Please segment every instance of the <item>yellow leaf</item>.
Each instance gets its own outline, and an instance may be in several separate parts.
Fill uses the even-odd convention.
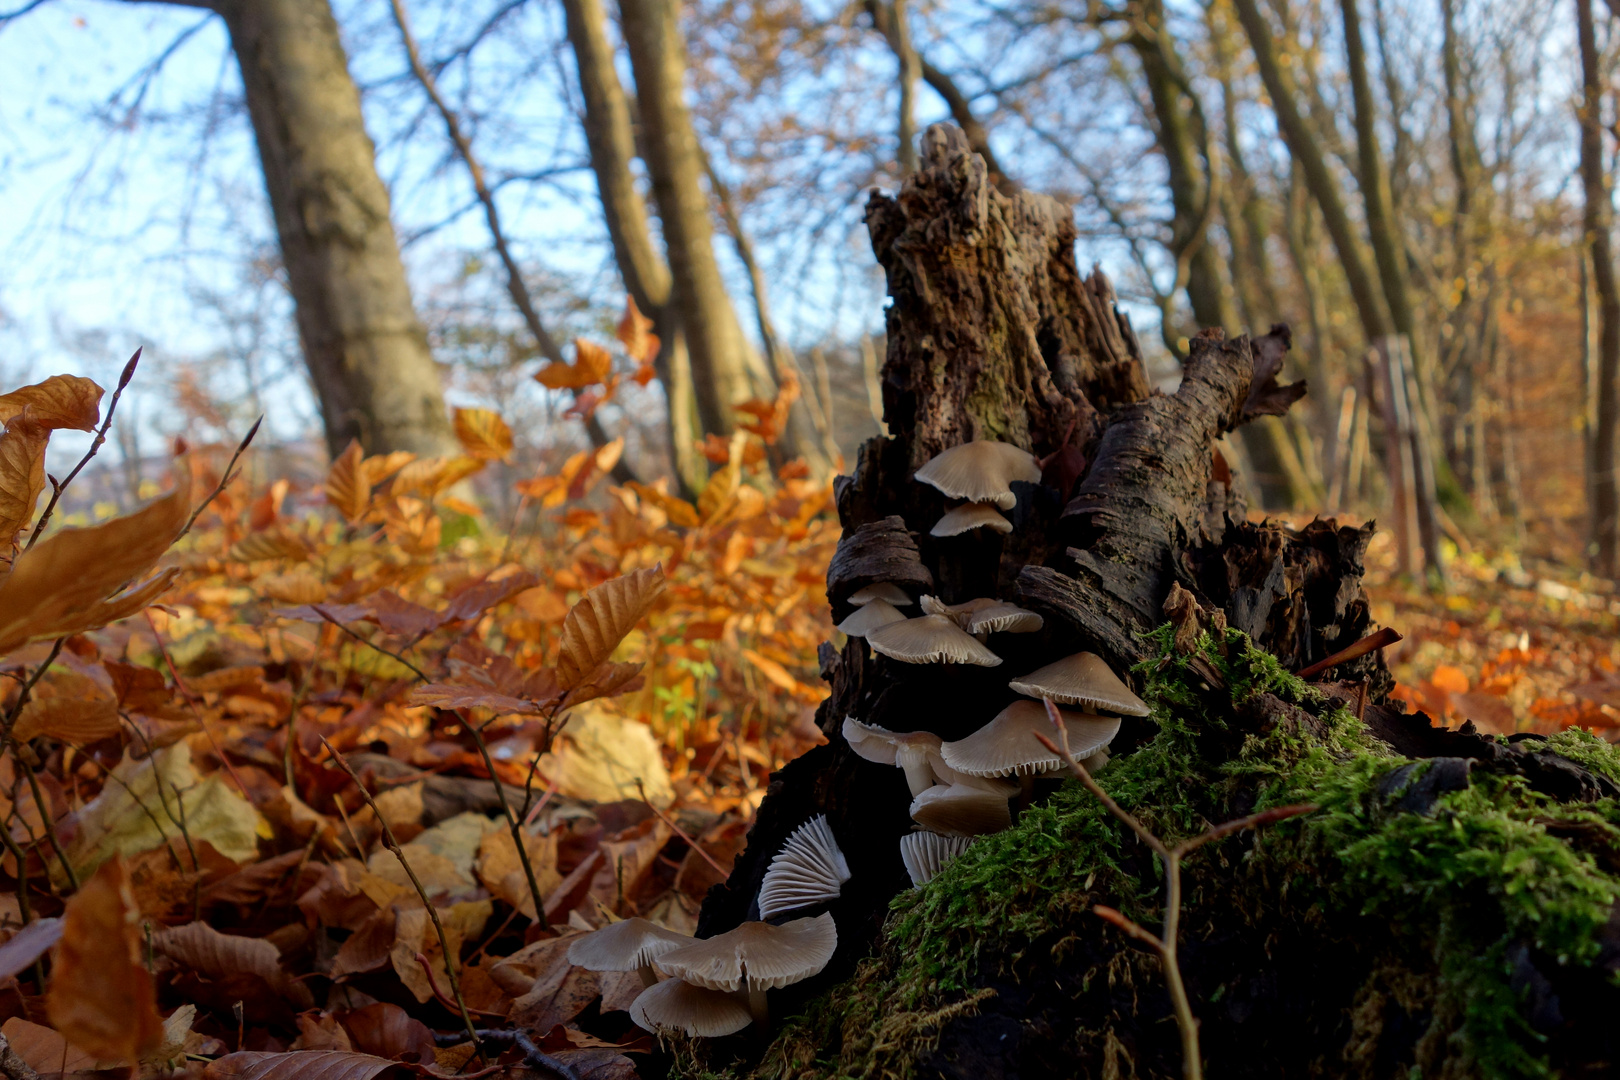
[[[49,430],[66,429],[93,431],[100,419],[99,403],[103,390],[90,379],[68,375],[58,375],[0,396],[0,423],[8,423],[26,408],[30,409],[33,420]]]
[[[343,452],[331,463],[324,487],[326,500],[336,508],[349,524],[353,525],[363,517],[371,502],[371,486],[363,461],[363,452],[357,440],[352,440]]]
[[[454,458],[442,457],[415,460],[402,468],[389,486],[389,494],[396,497],[412,494],[433,495],[484,468],[486,461],[470,456],[459,456]]]
[[[572,690],[607,659],[662,592],[666,583],[661,564],[609,580],[587,591],[565,617],[556,667],[559,685]]]
[[[584,339],[577,338],[574,343],[577,360],[572,364],[548,363],[534,378],[549,389],[566,389],[578,391],[594,384],[605,383],[611,374],[612,358],[607,350]]]
[[[701,520],[706,523],[711,522],[730,506],[737,494],[741,479],[741,469],[735,464],[729,464],[713,472],[700,495],[696,509]]]
[[[653,487],[637,482],[631,482],[628,486],[646,501],[656,506],[666,514],[670,523],[682,527],[690,528],[698,526],[701,520],[698,511],[691,503]]]
[[[416,455],[408,451],[396,451],[385,454],[372,456],[365,459],[364,464],[366,480],[373,486],[383,482],[397,473],[405,466],[416,460]]]
[[[151,602],[173,579],[169,571],[114,597],[115,592],[150,570],[176,538],[190,516],[190,470],[182,460],[176,467],[176,489],[130,514],[94,526],[60,530],[18,556],[9,574],[0,579],[0,656],[30,640],[73,633],[102,626]]]
[[[227,556],[234,561],[249,562],[268,560],[303,562],[311,556],[311,550],[305,540],[285,527],[277,526],[259,532],[251,533],[233,545]]]
[[[630,357],[642,365],[650,365],[657,354],[660,346],[660,339],[651,332],[655,322],[640,312],[633,298],[627,295],[625,312],[616,327],[616,336]]]
[[[102,1059],[134,1063],[162,1045],[163,1023],[157,1012],[153,982],[141,960],[142,937],[138,909],[122,861],[115,858],[109,861],[69,899],[63,917],[63,936],[55,951],[52,975],[46,997],[46,1010],[52,1026],[74,1045]]]
[[[25,741],[41,736],[82,745],[115,735],[120,729],[118,702],[90,677],[72,671],[54,671],[36,686],[13,731],[15,740]]]
[[[455,408],[453,421],[455,434],[468,454],[482,460],[508,460],[513,450],[513,433],[499,414],[491,410],[476,408]]]
[[[9,419],[0,435],[0,555],[9,556],[9,548],[18,531],[26,526],[32,518],[38,497],[45,485],[45,452],[49,437],[49,430],[37,421],[30,410]]]
[[[791,693],[797,693],[800,689],[800,683],[781,664],[745,647],[741,653],[768,681],[780,688]]]

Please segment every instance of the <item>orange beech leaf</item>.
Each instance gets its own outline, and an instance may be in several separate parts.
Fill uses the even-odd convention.
[[[11,418],[0,433],[0,556],[9,557],[9,548],[17,532],[26,526],[32,518],[37,500],[45,485],[45,454],[50,431],[35,419],[30,408]]]
[[[699,496],[697,510],[701,520],[706,523],[712,522],[731,505],[737,495],[741,480],[740,470],[737,466],[729,464],[712,473]]]
[[[302,1010],[313,1007],[313,998],[307,986],[292,977],[281,965],[279,952],[271,942],[262,939],[220,933],[204,922],[193,922],[161,931],[153,935],[153,948],[185,968],[212,979],[221,979],[240,974],[257,975],[278,994]]]
[[[538,713],[558,699],[562,692],[552,672],[545,670],[530,672],[521,671],[507,656],[490,652],[473,643],[464,643],[453,650],[450,661],[451,676],[445,680],[415,688],[409,698],[412,703],[450,709],[472,707],[490,708],[499,713]]]
[[[662,510],[668,518],[671,524],[687,528],[696,527],[700,522],[698,511],[691,503],[650,486],[636,482],[632,482],[627,486],[637,493],[641,498]]]
[[[455,435],[469,455],[478,459],[507,461],[513,450],[513,432],[499,414],[491,410],[479,408],[458,408],[454,409],[453,422]]]
[[[662,567],[654,566],[612,579],[587,591],[565,617],[557,663],[558,681],[564,689],[573,689],[610,656],[663,590],[666,583]]]
[[[42,736],[78,744],[90,743],[116,734],[120,729],[117,700],[103,690],[95,680],[76,672],[60,671],[52,673],[36,687],[29,701],[22,711],[13,730],[13,737],[20,742]]]
[[[442,615],[443,621],[464,621],[480,617],[488,610],[537,585],[540,581],[535,575],[526,571],[514,572],[497,579],[485,578],[464,586],[454,592]]]
[[[606,383],[611,373],[612,357],[606,349],[581,338],[576,338],[574,342],[576,358],[573,364],[548,363],[534,378],[543,385],[554,390],[566,389],[578,391],[593,385]]]
[[[90,379],[68,375],[56,375],[36,384],[26,386],[0,396],[0,423],[8,423],[28,408],[34,421],[50,430],[65,429],[93,431],[100,420],[99,403],[103,393],[102,388]]]
[[[313,555],[309,545],[304,539],[285,527],[274,527],[247,535],[231,547],[227,557],[234,561],[249,562],[274,560],[300,562],[306,561]]]
[[[363,451],[357,440],[352,439],[345,450],[334,459],[329,468],[324,487],[326,501],[334,506],[350,525],[357,523],[369,507],[371,499],[371,485],[365,468]]]
[[[453,457],[442,457],[418,459],[404,466],[393,478],[388,490],[390,495],[397,496],[416,494],[431,496],[482,470],[487,464],[486,460],[468,455]]]
[[[127,583],[149,572],[185,526],[191,512],[189,472],[179,461],[174,490],[130,514],[85,528],[64,528],[18,556],[9,573],[0,579],[0,656],[30,640],[62,636],[98,628],[145,607],[168,587],[176,571],[169,571],[118,594]]]
[[[1439,665],[1435,669],[1429,680],[1434,686],[1450,694],[1459,694],[1467,692],[1469,688],[1469,681],[1467,675],[1459,668],[1448,665]]]
[[[404,1077],[413,1074],[401,1063],[367,1054],[342,1051],[248,1051],[229,1054],[208,1064],[203,1073],[205,1080],[373,1080],[380,1077]]]
[[[767,680],[781,689],[797,694],[802,688],[798,680],[791,675],[783,665],[762,655],[754,650],[745,648],[741,653]]]
[[[639,688],[639,678],[643,665],[639,663],[626,663],[604,662],[582,678],[578,684],[569,690],[563,701],[563,707],[571,707],[596,699],[614,696]]]
[[[625,310],[616,327],[616,336],[630,357],[645,367],[650,367],[659,350],[661,343],[657,335],[653,334],[654,321],[641,313],[632,297],[627,296]]]
[[[46,1010],[51,1023],[69,1042],[102,1059],[136,1063],[163,1043],[163,1024],[157,1012],[153,983],[141,960],[142,937],[138,912],[121,857],[113,856],[68,901],[63,916],[62,938],[55,950],[52,974],[46,995]]]
[[[416,460],[417,455],[408,451],[394,451],[389,453],[367,457],[363,463],[366,480],[372,486],[382,483]]]

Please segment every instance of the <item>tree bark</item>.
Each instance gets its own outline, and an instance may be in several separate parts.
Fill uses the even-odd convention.
[[[600,0],[563,0],[567,35],[573,53],[584,107],[583,128],[604,217],[623,285],[640,310],[653,320],[661,343],[657,366],[666,395],[672,460],[680,485],[689,495],[701,489],[707,475],[707,465],[695,449],[700,430],[688,351],[679,312],[671,303],[670,269],[654,247],[646,205],[632,173],[635,145],[628,100],[614,65],[614,50],[607,36],[605,15]]]
[[[891,294],[882,389],[890,437],[870,440],[836,493],[844,535],[827,574],[833,618],[847,616],[852,592],[883,580],[951,602],[997,594],[1043,614],[1047,626],[1037,635],[991,635],[988,645],[1008,662],[995,668],[901,664],[871,652],[860,638],[820,653],[833,693],[817,716],[829,740],[776,775],[730,881],[709,894],[698,935],[724,930],[758,913],[755,898],[765,868],[789,833],[814,814],[826,813],[854,875],[831,907],[839,929],[839,957],[824,975],[793,991],[807,994],[842,976],[871,943],[893,894],[907,884],[895,847],[909,825],[907,791],[890,769],[858,759],[840,735],[845,716],[903,732],[926,728],[948,739],[963,738],[1013,699],[1007,679],[1080,649],[1096,652],[1122,673],[1143,656],[1139,633],[1158,624],[1173,583],[1191,591],[1297,668],[1354,640],[1367,626],[1367,606],[1359,591],[1360,555],[1371,533],[1319,523],[1300,533],[1242,522],[1242,498],[1213,450],[1216,438],[1257,415],[1282,413],[1304,390],[1274,382],[1289,338],[1285,327],[1253,342],[1211,330],[1194,339],[1181,388],[1172,396],[1150,393],[1135,340],[1099,273],[1082,280],[1074,261],[1075,228],[1068,207],[1031,192],[1003,196],[959,129],[937,124],[925,133],[923,166],[893,198],[874,193],[865,218]],[[928,533],[946,507],[940,492],[910,479],[936,453],[975,437],[1011,442],[1050,460],[1041,484],[1019,485],[1011,534],[939,540]],[[1366,657],[1355,672],[1382,681],[1376,661]]]
[[[376,170],[374,145],[366,132],[358,95],[328,0],[219,0],[211,6],[225,21],[240,68],[297,319],[303,352],[321,407],[328,449],[335,454],[355,438],[371,453],[402,450],[433,456],[456,451],[437,370],[412,301],[391,220],[389,195]]]
[[[620,0],[622,26],[636,82],[641,154],[650,174],[672,281],[670,300],[680,313],[691,365],[698,414],[704,431],[728,434],[738,425],[733,407],[756,395],[749,375],[748,348],[714,254],[709,201],[703,189],[701,151],[685,97],[686,48],[678,26],[676,0]]]
[[[1590,253],[1592,282],[1598,303],[1599,328],[1597,356],[1596,427],[1593,440],[1592,521],[1596,551],[1595,570],[1610,577],[1620,574],[1620,480],[1616,468],[1617,429],[1620,425],[1620,291],[1616,282],[1611,235],[1613,227],[1611,197],[1604,163],[1601,108],[1604,88],[1596,43],[1591,0],[1575,0],[1582,71],[1582,97],[1578,115],[1580,131],[1580,169],[1583,187],[1585,243]]]

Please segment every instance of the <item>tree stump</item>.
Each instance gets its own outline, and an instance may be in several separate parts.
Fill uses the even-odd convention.
[[[1035,634],[992,634],[987,644],[1005,662],[997,667],[904,664],[872,652],[861,638],[821,649],[822,674],[832,689],[817,718],[828,741],[774,775],[747,844],[728,881],[712,890],[700,915],[699,937],[722,932],[759,915],[755,897],[768,864],[791,832],[815,815],[826,814],[852,874],[830,906],[840,935],[837,956],[821,976],[782,993],[786,1012],[849,976],[880,939],[891,901],[910,886],[897,843],[912,827],[909,791],[898,770],[856,757],[840,733],[845,716],[896,731],[929,730],[950,741],[969,735],[1016,698],[1007,681],[1076,651],[1094,651],[1125,677],[1156,648],[1143,635],[1170,621],[1183,654],[1201,629],[1219,643],[1238,629],[1289,672],[1320,660],[1369,633],[1369,608],[1362,588],[1363,556],[1374,529],[1318,520],[1303,528],[1247,522],[1245,494],[1216,447],[1221,436],[1260,415],[1283,415],[1306,387],[1276,382],[1291,337],[1283,325],[1253,340],[1206,332],[1193,340],[1179,389],[1167,395],[1150,387],[1139,344],[1100,270],[1083,278],[1074,261],[1076,234],[1068,208],[1043,194],[999,192],[957,128],[938,124],[927,131],[923,165],[893,197],[873,193],[865,217],[891,295],[882,383],[889,437],[870,440],[835,491],[844,534],[828,573],[827,590],[835,622],[852,613],[849,597],[864,585],[886,580],[955,603],[992,594],[1043,614],[1045,627]],[[1329,672],[1327,690],[1368,707],[1366,728],[1406,756],[1470,759],[1523,776],[1537,775],[1572,798],[1599,798],[1614,782],[1564,758],[1431,729],[1427,716],[1408,717],[1380,704],[1392,681],[1374,652]],[[1043,461],[1040,484],[1018,484],[1009,535],[984,530],[940,540],[928,532],[947,509],[943,495],[911,474],[941,451],[977,437],[1014,443]],[[1240,703],[1222,700],[1221,753],[1232,752],[1247,731],[1292,731],[1309,741],[1331,728],[1331,694],[1307,710],[1267,692]],[[1146,744],[1159,730],[1152,720],[1127,720],[1114,747],[1121,754]],[[1144,1032],[1167,1014],[1142,1019]]]

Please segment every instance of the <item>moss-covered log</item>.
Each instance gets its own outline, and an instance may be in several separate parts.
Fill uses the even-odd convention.
[[[1436,728],[1383,705],[1390,678],[1376,652],[1325,673],[1335,681],[1308,686],[1291,675],[1370,632],[1361,561],[1372,530],[1316,521],[1302,530],[1244,521],[1244,494],[1216,448],[1219,437],[1255,416],[1283,413],[1305,390],[1276,382],[1290,338],[1283,326],[1256,340],[1199,336],[1175,394],[1149,392],[1136,342],[1100,274],[1079,276],[1067,210],[1042,195],[998,192],[955,128],[930,129],[924,166],[893,199],[874,194],[866,219],[891,292],[884,385],[889,438],[870,441],[837,495],[845,535],[828,575],[834,618],[846,616],[855,590],[882,579],[956,603],[993,594],[1044,614],[1040,633],[988,637],[1001,667],[909,665],[873,653],[859,638],[821,652],[832,694],[817,717],[829,741],[776,774],[733,875],[704,904],[700,937],[756,917],[759,881],[788,834],[825,813],[852,872],[830,910],[839,929],[838,955],[820,977],[776,994],[774,1015],[803,1011],[766,1045],[738,1040],[682,1049],[681,1069],[765,1076],[1179,1076],[1179,1046],[1158,964],[1090,912],[1105,903],[1152,927],[1164,916],[1155,860],[1078,785],[1044,781],[1011,830],[978,840],[929,885],[913,890],[898,855],[911,797],[899,770],[859,759],[840,734],[844,719],[962,739],[1016,698],[1007,681],[1080,649],[1097,653],[1135,682],[1154,709],[1150,718],[1126,721],[1099,781],[1169,840],[1273,804],[1315,801],[1319,813],[1202,848],[1188,864],[1182,962],[1215,1075],[1598,1075],[1611,1059],[1609,1037],[1585,1019],[1614,1005],[1620,925],[1609,918],[1620,889],[1620,762],[1604,744],[1576,735],[1511,743]],[[975,437],[1016,443],[1043,461],[1041,482],[1015,485],[1012,533],[932,538],[946,500],[911,474],[937,452]]]

